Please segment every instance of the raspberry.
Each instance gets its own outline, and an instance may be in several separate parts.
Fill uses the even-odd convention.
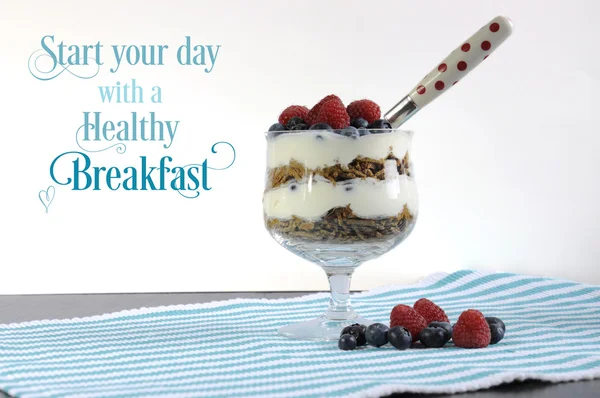
[[[362,100],[354,101],[347,106],[347,111],[351,119],[361,118],[365,119],[369,123],[381,118],[381,112],[380,108],[376,103],[372,101],[367,99]]]
[[[407,305],[399,304],[392,309],[390,316],[390,327],[392,328],[396,326],[402,326],[409,330],[411,334],[413,342],[416,342],[419,338],[420,331],[426,327],[427,327],[427,322],[422,316],[411,307]]]
[[[420,315],[424,317],[428,325],[432,322],[445,322],[450,323],[449,319],[445,313],[441,308],[431,301],[425,298],[422,298],[414,303],[413,307]]]
[[[316,104],[308,113],[305,120],[307,123],[311,125],[317,123],[316,119],[320,110],[322,105],[326,102],[332,99],[336,99],[337,100],[341,103],[342,102],[340,98],[335,95],[332,94],[325,97]]]
[[[291,118],[295,117],[299,117],[305,121],[309,111],[307,107],[297,105],[293,105],[286,108],[280,115],[278,120],[281,124],[285,126]]]
[[[350,119],[342,102],[337,99],[331,99],[322,104],[319,110],[319,112],[315,120],[316,123],[325,123],[329,125],[334,129],[342,129],[350,125]]]
[[[453,336],[452,336],[454,343],[457,347],[468,348],[484,348],[489,345],[491,338],[490,328],[482,313],[478,310],[470,309],[461,314],[453,329]]]

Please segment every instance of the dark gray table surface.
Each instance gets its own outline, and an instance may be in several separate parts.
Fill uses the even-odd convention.
[[[49,295],[0,295],[0,324],[43,319],[54,319],[69,318],[95,315],[127,309],[165,305],[195,303],[236,298],[270,298],[293,297],[308,293],[306,292],[225,292],[221,293],[179,293],[103,294]],[[554,384],[530,381],[506,384],[488,390],[452,395],[457,398],[495,398],[506,397],[529,398],[561,398],[565,397],[600,398],[600,379],[596,380]],[[395,394],[393,397],[404,398],[429,397],[450,397],[450,395]]]

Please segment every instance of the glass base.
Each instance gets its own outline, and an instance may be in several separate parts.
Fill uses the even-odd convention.
[[[278,334],[288,338],[301,340],[322,341],[335,341],[339,340],[341,330],[345,327],[356,323],[363,324],[367,326],[374,322],[358,316],[348,319],[341,320],[329,319],[324,315],[317,318],[302,322],[289,325],[282,327],[278,330]]]

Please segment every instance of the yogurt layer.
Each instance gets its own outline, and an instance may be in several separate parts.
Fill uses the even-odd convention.
[[[267,166],[271,168],[285,166],[293,159],[303,164],[307,168],[311,169],[338,164],[348,164],[358,156],[376,159],[386,158],[391,151],[396,157],[401,158],[410,150],[412,133],[400,130],[392,132],[368,135],[355,139],[326,131],[308,131],[297,133],[286,133],[268,139]]]
[[[332,208],[350,206],[354,213],[361,218],[369,218],[373,219],[396,216],[401,213],[405,204],[414,216],[417,212],[417,191],[415,182],[409,177],[402,174],[382,181],[372,178],[349,180],[343,183],[333,184],[327,181],[313,179],[299,183],[293,183],[265,192],[263,199],[263,206],[266,216],[283,219],[289,219],[294,216],[313,221],[319,220],[323,216]]]

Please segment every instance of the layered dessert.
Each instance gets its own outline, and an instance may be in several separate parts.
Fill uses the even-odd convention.
[[[367,99],[353,108],[353,103],[346,108],[336,96],[328,96],[311,110],[297,106],[286,109],[267,135],[267,178],[263,201],[265,223],[270,232],[281,239],[310,242],[349,243],[393,240],[399,242],[412,230],[417,212],[417,191],[412,176],[410,156],[411,132],[391,129],[385,121],[380,119],[379,108]]]

